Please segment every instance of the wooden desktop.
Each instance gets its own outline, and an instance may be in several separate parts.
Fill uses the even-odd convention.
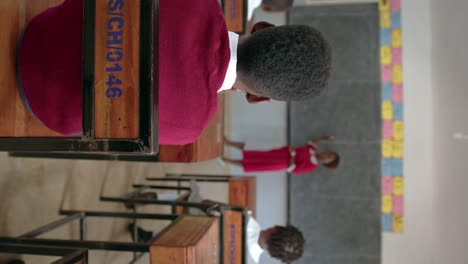
[[[242,264],[246,262],[245,242],[246,222],[244,212],[226,210],[222,219],[213,217],[201,216],[182,215],[175,221],[158,235],[156,240],[150,245],[150,251],[151,263],[156,264],[170,264],[209,263]]]
[[[0,70],[0,137],[61,137],[58,133],[53,132],[43,125],[28,112],[19,96],[18,83],[16,71],[17,52],[18,44],[21,34],[31,19],[49,7],[59,4],[64,0],[2,0],[0,3],[0,25],[2,25],[2,34],[0,34],[0,59],[1,57]]]
[[[209,264],[218,264],[220,259],[219,254],[219,222],[218,218],[198,216],[181,216],[162,232],[150,246],[150,258],[152,264],[194,264],[198,263]]]

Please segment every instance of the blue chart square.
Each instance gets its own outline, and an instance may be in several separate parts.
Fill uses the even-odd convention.
[[[383,83],[382,86],[382,100],[385,101],[391,101],[392,99],[392,84],[390,83]]]
[[[397,176],[403,176],[403,160],[401,159],[393,159],[392,164],[392,174],[390,175]]]
[[[382,172],[382,176],[392,176],[392,167],[393,163],[391,158],[383,158],[382,161],[382,169],[381,167]]]
[[[402,103],[393,103],[393,119],[396,120],[403,120],[403,107]]]
[[[392,28],[396,29],[400,29],[401,27],[401,11],[392,11],[391,15],[392,27]]]
[[[382,230],[385,232],[392,232],[392,215],[388,214],[383,214],[382,217]]]
[[[403,160],[401,159],[387,158],[383,158],[382,161],[382,166],[381,168],[382,172],[382,176],[403,176]]]
[[[380,38],[381,46],[390,46],[391,44],[391,29],[387,28],[384,28],[380,29]]]

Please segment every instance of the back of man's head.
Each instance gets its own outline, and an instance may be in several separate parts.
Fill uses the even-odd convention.
[[[270,27],[256,32],[239,45],[237,70],[239,79],[249,87],[256,94],[276,100],[285,101],[297,101],[310,99],[322,93],[328,83],[331,70],[331,48],[321,32],[309,26],[293,25]]]
[[[263,6],[270,9],[272,11],[283,11],[289,8],[293,5],[294,0],[263,0],[262,3]]]
[[[298,259],[302,256],[304,249],[304,245],[305,241],[302,232],[293,226],[275,226],[275,232],[272,233],[267,241],[267,248],[268,252],[271,256],[280,260],[285,263],[289,263]]]

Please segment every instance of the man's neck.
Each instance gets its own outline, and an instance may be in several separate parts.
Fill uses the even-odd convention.
[[[261,248],[264,249],[266,248],[266,238],[265,240],[266,235],[265,230],[262,230],[260,233],[258,240],[258,243]]]

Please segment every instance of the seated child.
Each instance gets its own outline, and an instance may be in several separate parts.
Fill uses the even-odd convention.
[[[302,232],[295,227],[290,225],[286,226],[276,226],[265,229],[262,229],[256,220],[252,216],[251,210],[249,212],[249,217],[246,230],[246,239],[249,255],[255,263],[258,263],[262,252],[267,251],[274,258],[278,259],[285,263],[289,263],[298,259],[302,256],[305,241]],[[204,199],[199,195],[199,187],[193,179],[190,184],[190,195],[187,201],[195,203],[205,203],[207,207],[206,213],[212,214],[217,205],[223,205],[223,203]],[[139,242],[144,242],[148,241],[154,236],[153,232],[144,230],[140,227],[130,224],[127,228],[133,239],[134,229],[138,234]],[[159,194],[152,192],[146,192],[135,198],[142,199],[177,200],[176,196],[170,198],[171,194]]]
[[[159,55],[158,59],[159,67],[159,103],[158,138],[160,144],[182,145],[194,142],[217,111],[217,93],[226,90],[243,92],[248,102],[255,103],[273,100],[291,101],[312,99],[322,93],[329,79],[331,67],[331,49],[321,32],[311,27],[296,25],[275,27],[265,22],[259,22],[252,28],[252,35],[240,41],[236,34],[228,32],[218,0],[159,0]],[[65,0],[63,4],[45,11],[32,19],[24,32],[19,49],[18,65],[21,95],[25,104],[35,117],[52,130],[65,135],[74,135],[82,131],[82,68],[83,0]],[[130,2],[122,0],[108,0],[109,10],[115,13],[122,12]],[[128,32],[121,32],[121,35],[108,35],[107,43],[124,38]],[[109,23],[109,30],[119,32],[120,23]]]
[[[229,163],[243,167],[245,173],[258,172],[287,171],[293,174],[300,174],[309,173],[315,171],[320,165],[333,170],[337,168],[339,164],[340,158],[338,154],[334,152],[323,152],[319,153],[317,150],[317,144],[324,140],[334,140],[334,136],[326,136],[324,137],[309,141],[306,145],[298,147],[287,146],[267,151],[255,150],[245,150],[245,143],[232,141],[225,139],[225,143],[228,145],[242,150],[243,156],[242,160],[234,160],[223,157],[222,160]]]

